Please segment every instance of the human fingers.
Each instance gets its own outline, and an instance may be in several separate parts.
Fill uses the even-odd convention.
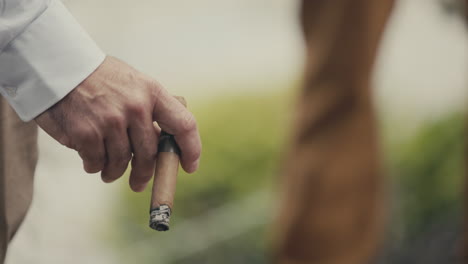
[[[97,173],[103,169],[105,162],[105,150],[103,140],[101,134],[90,126],[81,125],[67,126],[66,123],[66,119],[63,112],[57,104],[45,112],[35,118],[36,123],[47,133],[61,144],[77,151],[83,161],[84,170],[89,173]]]
[[[103,181],[109,183],[114,181],[122,176],[126,169],[132,157],[130,143],[128,137],[126,124],[120,121],[115,123],[109,130],[108,135],[105,140],[106,153],[107,161],[101,173],[101,177]]]
[[[101,136],[91,130],[87,129],[77,130],[75,137],[77,143],[71,143],[78,152],[83,161],[83,165],[84,169],[87,173],[96,173],[102,170],[106,162],[104,142]]]
[[[160,88],[161,90],[157,95],[153,113],[153,118],[163,130],[170,134],[174,135],[175,139],[181,150],[181,164],[184,170],[189,173],[192,173],[197,170],[201,153],[201,141],[195,118],[191,112],[181,103],[167,92],[164,88]]]
[[[150,114],[144,111],[138,111],[138,114],[134,115],[130,124],[129,131],[130,142],[132,147],[133,152],[132,167],[129,181],[131,189],[136,192],[140,192],[144,190],[148,182],[152,177],[154,170],[158,141],[152,119]]]
[[[35,121],[38,125],[40,127],[50,136],[56,140],[61,144],[69,148],[74,148],[71,144],[70,137],[66,134],[64,130],[63,125],[60,121],[59,123],[57,119],[51,112],[52,111],[47,111],[40,114],[37,118],[36,116]],[[54,108],[53,106],[51,109]]]

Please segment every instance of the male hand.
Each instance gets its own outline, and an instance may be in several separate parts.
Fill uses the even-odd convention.
[[[133,191],[143,191],[146,185],[153,175],[157,150],[158,136],[161,128],[174,136],[182,152],[181,161],[182,167],[186,172],[191,173],[197,169],[201,150],[201,143],[196,122],[192,114],[163,88],[160,84],[121,61],[108,56],[103,63],[85,80],[69,94],[56,104],[40,115],[35,120],[40,127],[60,143],[77,151],[82,159],[85,171],[89,173],[96,173],[101,171],[102,181],[111,182],[123,175],[131,159],[132,168],[130,179],[130,185]],[[153,125],[153,121],[157,122],[158,126]]]

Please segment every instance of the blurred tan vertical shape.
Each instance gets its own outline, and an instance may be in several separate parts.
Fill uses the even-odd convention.
[[[371,100],[370,81],[371,73],[380,39],[393,6],[393,0],[319,0],[302,2],[302,23],[307,49],[307,61],[303,88],[298,101],[294,132],[284,171],[283,184],[283,194],[279,215],[275,227],[278,232],[275,243],[275,263],[288,264],[309,264],[313,263],[328,264],[359,264],[368,263],[374,256],[381,242],[384,214],[387,209],[384,204],[375,115]]]
[[[467,140],[468,134],[468,113],[465,113],[465,136],[464,140],[465,148],[465,162],[464,167],[465,173],[464,178],[465,182],[464,187],[465,187],[464,194],[464,203],[463,210],[464,208],[463,217],[464,215],[463,224],[464,231],[463,233],[464,237],[463,238],[463,244],[462,251],[463,263],[468,263],[468,138]],[[465,29],[468,30],[468,0],[464,0],[464,7],[465,25]]]
[[[4,99],[0,97],[0,263],[3,263],[9,242],[13,237],[21,224],[31,203],[33,191],[33,181],[35,168],[37,160],[37,124],[33,121],[25,123],[19,119],[17,115]]]

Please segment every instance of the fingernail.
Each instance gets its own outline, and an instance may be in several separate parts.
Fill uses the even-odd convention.
[[[83,161],[83,168],[87,173],[92,174],[100,172],[103,169],[97,165],[88,163],[89,162],[84,163]]]
[[[104,177],[106,176],[101,176],[103,182],[106,183],[111,183],[115,181],[117,179],[112,178]]]
[[[198,171],[199,165],[199,160],[198,160],[193,163],[192,164],[190,167],[191,171],[190,169],[191,173],[192,173],[196,171],[197,169]]]
[[[140,192],[144,191],[147,185],[146,183],[144,184],[137,185],[132,189],[136,192]]]
[[[93,168],[90,164],[86,163],[85,163],[84,162],[83,167],[86,173],[87,172],[88,174],[92,174],[96,173],[100,171],[98,168],[94,167]]]

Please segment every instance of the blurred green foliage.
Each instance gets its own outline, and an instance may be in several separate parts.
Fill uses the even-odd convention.
[[[199,171],[193,175],[182,173],[179,177],[174,211],[171,226],[176,229],[178,224],[185,220],[195,218],[259,190],[272,189],[276,183],[282,146],[288,133],[291,96],[281,94],[269,96],[230,97],[203,104],[203,108],[192,109],[197,117],[203,143],[203,154]],[[414,134],[397,145],[395,138],[385,138],[386,142],[393,143],[388,149],[387,167],[394,183],[395,213],[393,218],[399,218],[402,225],[390,227],[394,229],[401,229],[406,240],[425,231],[433,222],[458,210],[460,206],[463,144],[463,116],[455,114],[424,125]],[[154,263],[158,253],[157,248],[164,244],[166,239],[171,238],[171,232],[157,233],[149,229],[148,222],[150,188],[142,194],[131,193],[126,185],[121,187],[123,194],[116,206],[116,222],[110,228],[110,239],[122,252],[122,263]],[[203,251],[196,252],[188,257],[166,262],[179,264],[192,263],[214,264],[266,263],[266,234],[269,226],[265,223],[235,237],[213,245]],[[144,248],[146,257],[139,256],[132,245],[146,243],[151,240],[150,248]],[[394,125],[384,129],[395,129]],[[227,227],[233,222],[226,222]]]
[[[451,114],[441,119],[424,124],[418,131],[398,145],[391,147],[392,151],[389,155],[389,168],[395,182],[394,195],[398,216],[402,220],[404,236],[409,239],[419,235],[429,229],[438,222],[447,220],[446,218],[458,218],[461,205],[464,170],[463,166],[464,140],[464,125],[463,114]],[[458,222],[456,220],[450,222]]]

